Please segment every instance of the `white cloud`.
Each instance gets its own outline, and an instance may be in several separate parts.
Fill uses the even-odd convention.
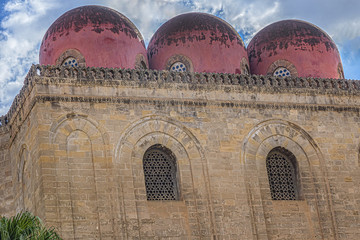
[[[48,27],[62,14],[71,9],[82,5],[93,4],[99,4],[113,8],[122,13],[135,23],[143,35],[147,43],[159,26],[166,21],[175,16],[182,13],[192,11],[208,12],[222,17],[244,35],[246,43],[258,30],[271,23],[283,19],[296,18],[311,22],[323,29],[335,40],[341,50],[346,76],[348,76],[346,69],[350,71],[350,78],[360,78],[360,73],[354,65],[359,62],[360,54],[360,18],[357,13],[360,8],[360,1],[356,0],[333,1],[323,0],[299,0],[295,1],[281,0],[270,1],[266,0],[222,0],[143,0],[85,0],[79,1],[61,0],[8,0],[5,5],[6,17],[1,20],[0,37],[0,115],[5,114],[22,85],[25,76],[31,64],[38,63],[38,51],[42,37]]]
[[[183,1],[171,0],[124,0],[120,1],[112,0],[105,0],[104,2],[106,6],[112,7],[126,16],[138,27],[144,38],[146,43],[148,43],[155,32],[160,25],[171,18],[181,13],[191,11],[191,8],[183,4]]]
[[[46,14],[46,9],[51,5],[45,1],[37,0],[28,1],[10,1],[5,4],[4,11],[8,14],[1,22],[1,28],[3,29],[1,33],[2,37],[0,41],[0,57],[1,61],[0,68],[0,114],[6,113],[6,108],[11,104],[14,97],[21,87],[28,69],[31,64],[37,62],[37,49],[41,38],[36,30],[43,30],[44,28],[39,28],[39,22]]]

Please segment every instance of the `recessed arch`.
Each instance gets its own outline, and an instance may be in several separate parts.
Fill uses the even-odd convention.
[[[20,148],[19,155],[19,157],[17,169],[17,179],[20,183],[21,182],[23,177],[23,173],[25,162],[25,160],[24,155],[28,155],[28,146],[26,144],[22,144]]]
[[[175,65],[178,66],[181,64],[183,64],[185,67],[185,71],[188,72],[194,72],[193,64],[190,58],[184,55],[178,54],[170,57],[166,62],[165,66],[165,70],[172,71],[171,68],[171,67]]]
[[[150,68],[148,66],[148,62],[146,57],[142,54],[138,54],[136,57],[135,64],[135,69],[146,69]]]
[[[337,72],[338,70],[338,78],[340,79],[344,79],[345,77],[344,76],[344,72],[343,67],[341,61],[338,65]]]
[[[77,61],[77,66],[82,67],[86,67],[86,62],[84,57],[80,51],[76,49],[68,49],[62,53],[61,54],[57,59],[55,64],[59,66],[62,65],[63,65],[64,61],[71,58]]]
[[[76,113],[72,112],[61,116],[51,125],[49,138],[51,149],[49,156],[52,160],[50,161],[56,173],[50,181],[59,185],[55,192],[44,190],[44,195],[50,198],[57,199],[55,207],[57,212],[57,217],[63,219],[59,228],[65,238],[76,238],[80,236],[85,237],[91,235],[101,239],[101,229],[106,228],[115,228],[113,222],[101,221],[101,215],[106,214],[109,218],[114,218],[113,205],[112,201],[102,201],[103,198],[111,198],[111,189],[113,189],[113,183],[109,177],[106,181],[102,180],[103,176],[110,176],[111,164],[111,158],[109,152],[108,137],[105,131],[98,122],[84,114]],[[57,219],[52,216],[47,218],[48,223],[57,223]],[[84,179],[77,176],[86,176]]]
[[[249,75],[250,73],[250,69],[248,60],[244,57],[241,60],[240,66],[241,68],[241,74]]]
[[[19,200],[17,208],[18,211],[22,211],[26,210],[30,211],[34,210],[34,202],[35,204],[34,197],[34,174],[35,174],[32,160],[30,156],[29,148],[26,144],[22,144],[20,149],[18,162],[17,169],[17,181],[19,185],[20,191],[18,191],[20,194]]]
[[[108,135],[103,127],[95,120],[91,118],[85,114],[77,113],[72,112],[61,116],[51,125],[50,130],[50,135],[51,143],[56,143],[59,138],[63,139],[69,135],[72,131],[79,130],[83,131],[89,135],[90,140],[96,140],[100,143],[104,145],[108,145],[109,143]]]
[[[174,155],[177,161],[179,181],[179,192],[181,201],[161,201],[162,208],[168,208],[168,211],[176,211],[179,209],[183,209],[179,214],[185,214],[190,217],[187,221],[197,223],[196,225],[190,225],[183,226],[176,231],[183,231],[191,229],[195,231],[205,231],[215,235],[214,223],[207,165],[203,150],[199,142],[193,134],[184,126],[180,123],[172,119],[165,117],[156,115],[152,115],[140,119],[131,124],[126,129],[121,135],[114,154],[114,161],[115,168],[119,170],[118,174],[119,178],[119,188],[123,189],[125,184],[127,190],[124,196],[119,196],[122,201],[123,217],[123,221],[127,222],[132,217],[126,212],[138,212],[136,206],[142,206],[147,200],[143,167],[142,167],[144,155],[148,149],[155,145],[160,145],[169,149]],[[155,212],[152,212],[151,208],[146,208],[162,222],[162,216]],[[199,208],[197,201],[201,201],[207,206]],[[201,214],[206,220],[206,224],[201,224]],[[130,200],[135,204],[129,204],[128,200]],[[155,205],[157,201],[149,201]],[[166,218],[170,223],[172,218]],[[139,222],[142,217],[138,214]],[[129,193],[128,189],[135,189]],[[132,179],[131,183],[126,179]],[[193,207],[189,206],[193,202]],[[128,168],[123,169],[124,165]],[[198,229],[192,229],[196,226]]]
[[[274,62],[269,66],[267,71],[267,75],[275,76],[279,76],[279,74],[275,74],[275,71],[278,70],[284,70],[288,72],[290,77],[297,77],[298,75],[297,69],[296,68],[294,64],[289,61],[284,59],[281,59]],[[285,77],[289,76],[288,75],[283,76]]]
[[[307,132],[297,125],[287,121],[275,119],[271,119],[257,124],[247,135],[243,141],[241,149],[241,163],[244,164],[244,178],[248,194],[248,202],[250,206],[250,215],[255,224],[253,226],[253,231],[256,236],[261,230],[272,231],[276,224],[264,220],[271,218],[274,213],[267,207],[271,202],[277,206],[271,199],[270,187],[266,169],[266,159],[269,153],[275,148],[280,147],[292,152],[296,157],[299,169],[300,183],[299,200],[293,204],[308,208],[312,217],[306,220],[310,230],[308,233],[310,238],[319,235],[325,238],[331,238],[337,235],[337,227],[334,216],[332,206],[332,200],[323,157],[321,152],[316,143]],[[285,212],[290,211],[287,204],[279,203],[278,208]],[[329,210],[323,213],[323,205]],[[254,199],[259,199],[259,201],[254,202]],[[327,232],[322,230],[328,228]]]

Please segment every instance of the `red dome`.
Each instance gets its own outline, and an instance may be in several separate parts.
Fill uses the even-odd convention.
[[[315,25],[303,21],[295,20],[284,20],[272,24],[266,27],[256,34],[249,44],[247,49],[250,63],[250,67],[252,74],[267,75],[288,75],[304,77],[339,78],[343,78],[343,70],[339,53],[335,44],[329,36]]]
[[[85,6],[73,9],[60,16],[50,27],[47,31],[43,39],[40,50],[40,64],[49,65],[58,65],[62,64],[66,65],[72,61],[80,65],[93,67],[133,68],[139,66],[147,67],[146,51],[143,39],[139,31],[130,20],[118,12],[112,9],[100,6]]]
[[[229,24],[217,17],[203,13],[187,13],[175,17],[166,22],[159,28],[150,41],[147,52],[148,52],[149,64],[151,69],[162,70],[167,70],[174,69],[183,63],[185,66],[184,71],[207,72],[242,73],[248,70],[248,60],[246,51],[242,40],[238,33]]]

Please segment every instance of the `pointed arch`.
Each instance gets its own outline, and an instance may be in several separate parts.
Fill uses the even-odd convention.
[[[111,191],[113,186],[109,172],[111,171],[111,160],[109,152],[109,144],[108,137],[104,129],[94,120],[83,114],[72,113],[60,117],[52,125],[50,129],[50,143],[52,158],[51,165],[56,173],[54,176],[48,178],[49,184],[57,184],[56,193],[44,191],[45,196],[56,199],[52,207],[57,209],[57,216],[51,216],[47,218],[47,222],[61,222],[60,230],[62,235],[65,238],[91,237],[100,238],[102,233],[101,229],[114,229],[114,225],[112,221],[103,221],[104,214],[108,219],[113,219],[112,201],[105,200],[111,198]]]
[[[138,207],[143,206],[147,201],[144,172],[143,169],[143,159],[144,155],[148,149],[155,145],[160,145],[169,149],[174,155],[177,161],[179,182],[179,198],[183,201],[177,201],[161,202],[161,208],[167,208],[169,212],[182,210],[176,214],[186,214],[188,222],[181,226],[176,226],[172,223],[173,228],[185,235],[192,235],[183,231],[199,232],[205,232],[211,235],[215,234],[213,214],[208,172],[206,160],[203,150],[199,142],[193,134],[184,126],[175,120],[161,116],[154,115],[145,117],[131,124],[121,135],[114,153],[114,161],[115,168],[119,170],[118,174],[119,178],[119,187],[125,195],[119,197],[122,203],[123,215],[122,221],[129,222],[133,218],[132,214],[137,213],[137,221],[141,222],[142,216],[139,216]],[[150,208],[145,208],[144,210],[155,217],[159,223],[164,220],[162,215],[159,215]],[[166,217],[166,221],[170,222],[174,220],[170,217]],[[134,227],[140,227],[134,221]],[[160,204],[153,200],[153,204]],[[139,237],[142,232],[139,230]],[[197,205],[201,202],[202,206]],[[127,190],[125,193],[124,186]]]
[[[250,214],[254,220],[253,230],[255,234],[270,233],[275,225],[265,220],[271,218],[273,213],[270,206],[277,206],[285,212],[288,211],[290,205],[284,202],[278,203],[272,201],[266,166],[266,159],[269,153],[275,148],[283,148],[295,155],[298,168],[299,184],[298,199],[306,201],[297,201],[293,204],[306,209],[310,212],[312,218],[307,218],[309,228],[313,231],[308,233],[310,237],[319,235],[325,238],[336,238],[337,228],[335,220],[333,207],[324,159],[318,146],[314,140],[307,132],[297,125],[293,123],[283,120],[273,119],[258,123],[247,135],[243,141],[241,150],[241,163],[243,163],[245,172],[244,177],[248,194],[248,200],[251,210]],[[260,199],[260,201],[254,201],[254,199]]]

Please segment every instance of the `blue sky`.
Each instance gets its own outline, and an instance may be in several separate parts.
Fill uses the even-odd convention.
[[[6,114],[14,98],[21,88],[26,74],[31,64],[38,64],[38,52],[43,35],[52,22],[65,12],[73,8],[84,5],[101,5],[113,8],[122,13],[135,23],[143,35],[146,43],[150,40],[151,36],[162,23],[179,14],[192,11],[205,12],[219,16],[231,24],[240,34],[247,45],[255,33],[270,23],[286,19],[301,19],[312,23],[320,27],[330,35],[337,45],[341,54],[346,79],[360,79],[360,0],[245,0],[117,0],[81,0],[77,1],[63,0],[1,0],[0,6],[0,115]]]

